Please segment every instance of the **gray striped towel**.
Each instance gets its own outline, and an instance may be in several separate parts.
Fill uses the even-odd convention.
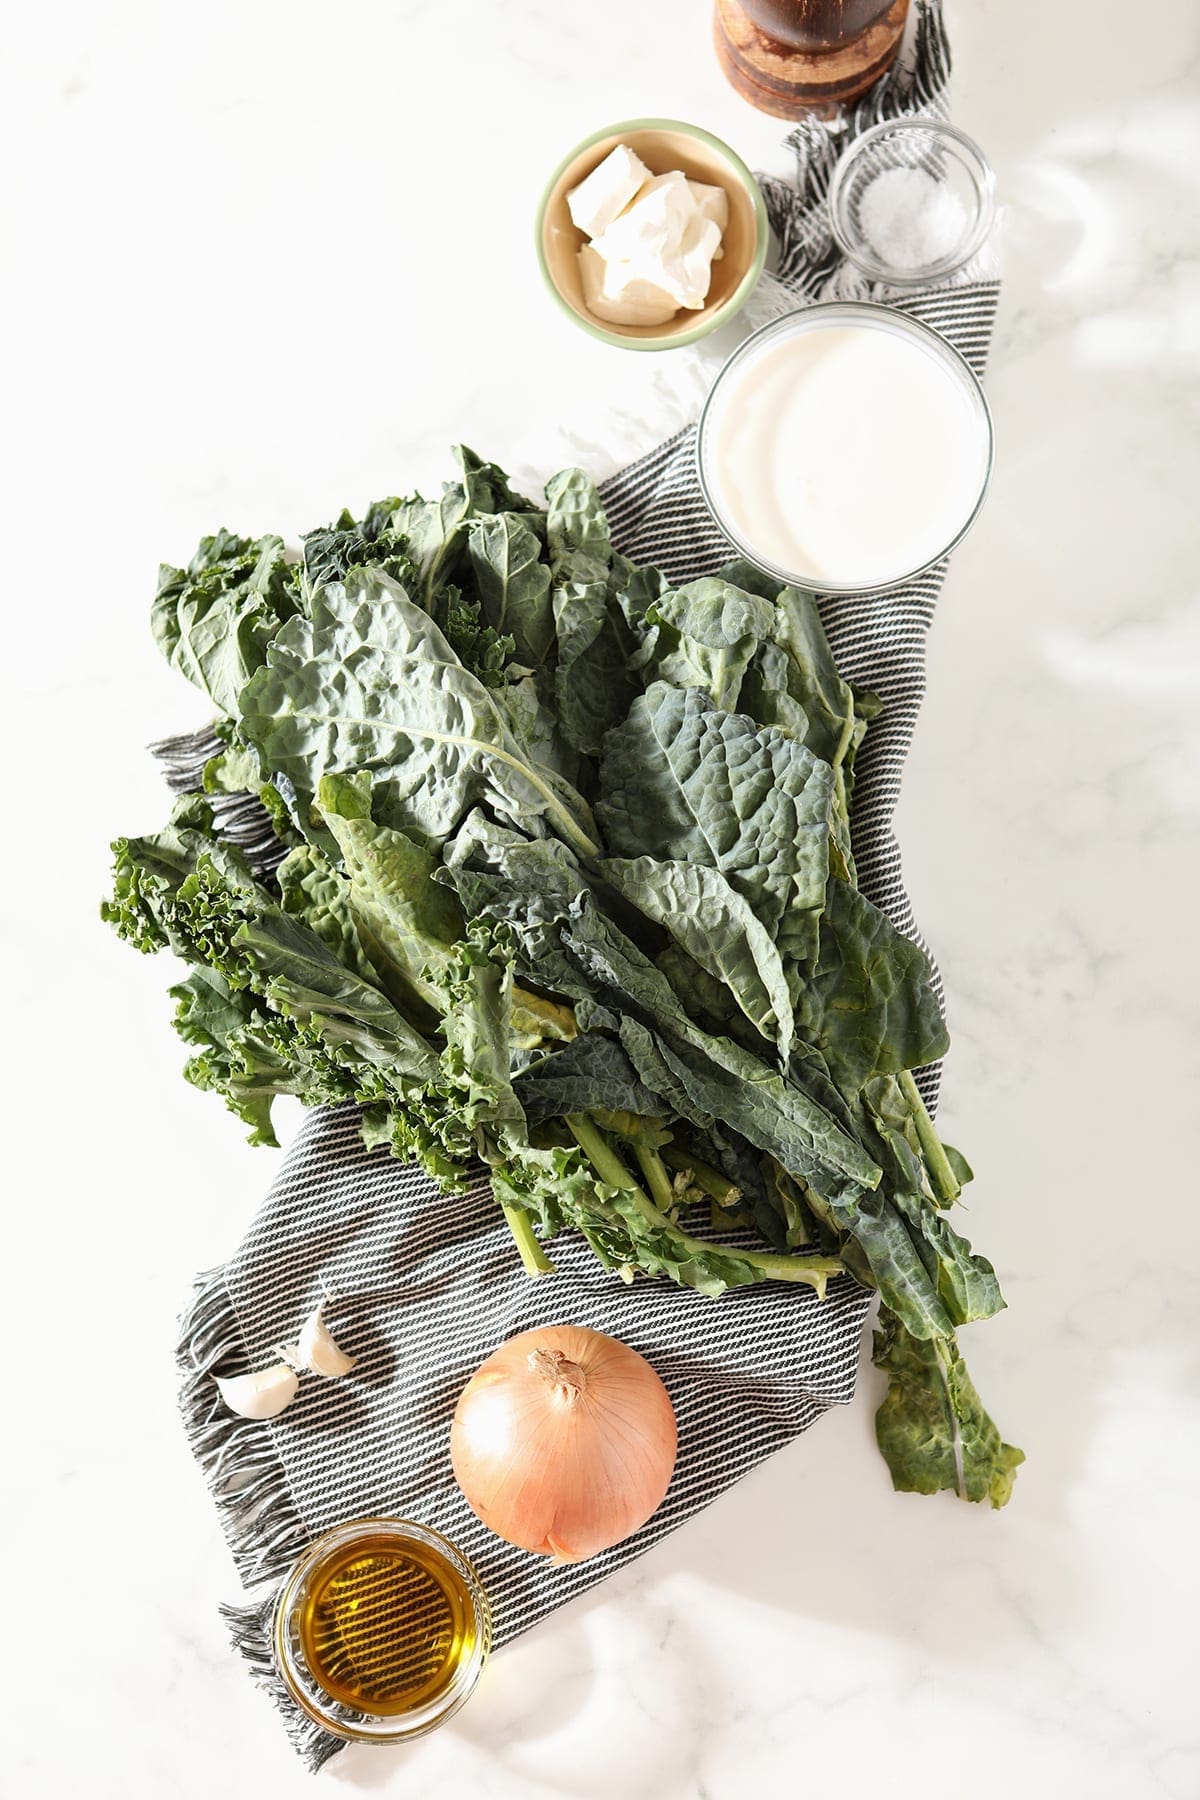
[[[808,1426],[829,1406],[850,1401],[869,1296],[845,1277],[833,1281],[823,1302],[808,1288],[774,1283],[729,1292],[718,1300],[641,1278],[631,1288],[604,1272],[581,1237],[555,1242],[556,1275],[533,1282],[523,1272],[482,1173],[465,1196],[444,1197],[422,1173],[363,1147],[353,1106],[309,1113],[247,1237],[229,1261],[202,1279],[182,1324],[183,1416],[250,1599],[226,1610],[236,1644],[280,1708],[295,1747],[315,1771],[342,1746],[293,1706],[272,1668],[269,1635],[271,1589],[303,1548],[326,1527],[372,1513],[408,1516],[444,1531],[477,1564],[494,1612],[494,1641],[499,1647],[648,1548]],[[646,1355],[664,1379],[679,1417],[678,1469],[663,1507],[633,1539],[581,1565],[554,1568],[493,1538],[469,1511],[450,1474],[447,1429],[457,1395],[479,1361],[510,1334],[557,1321],[580,1322],[622,1338]],[[798,183],[763,182],[781,256],[776,291],[789,305],[832,296],[886,298],[945,333],[982,372],[999,286],[973,272],[953,286],[900,298],[863,284],[838,262],[823,207],[830,172],[848,137],[885,117],[943,111],[949,61],[938,0],[920,0],[912,45],[903,62],[838,126],[806,121],[789,138],[798,158]],[[904,931],[916,935],[890,823],[923,689],[924,643],[945,569],[941,566],[897,591],[824,601],[822,611],[839,667],[886,703],[864,742],[855,789],[854,843],[862,887]],[[694,426],[608,481],[603,492],[618,547],[681,580],[715,569],[730,553],[704,507],[694,473]],[[306,1383],[299,1403],[270,1423],[236,1419],[221,1404],[212,1378],[263,1366],[324,1292],[334,1296],[326,1315],[337,1339],[359,1358],[351,1380]],[[215,746],[200,736],[159,746],[173,787],[190,787]],[[252,801],[227,806],[221,827],[251,851],[265,849]],[[927,1100],[936,1099],[936,1068],[923,1072]]]

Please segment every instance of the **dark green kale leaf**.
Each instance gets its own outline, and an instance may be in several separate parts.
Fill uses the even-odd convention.
[[[605,879],[642,914],[669,931],[680,949],[729,994],[760,1038],[775,1042],[782,1062],[790,1055],[794,1030],[793,1007],[786,973],[777,945],[745,899],[718,870],[696,863],[643,857],[602,859],[598,866]]]
[[[223,531],[202,540],[186,571],[163,564],[151,612],[151,626],[156,642],[169,661],[210,698],[222,714],[236,717],[240,694],[250,676],[265,660],[266,650],[281,624],[301,609],[298,570],[287,562],[281,538],[270,536],[251,541]]]
[[[548,510],[546,527],[552,583],[551,590],[557,647],[554,695],[561,733],[573,748],[588,755],[598,754],[605,732],[622,719],[641,684],[630,666],[635,643],[626,620],[610,589],[613,552],[607,522],[594,483],[580,470],[567,470],[553,477],[547,485]]]
[[[351,568],[369,566],[377,568],[402,585],[408,585],[419,577],[406,537],[394,528],[392,521],[400,500],[389,498],[371,505],[360,522],[344,509],[332,526],[316,529],[303,539],[303,566],[308,587],[313,589],[343,580]]]
[[[517,739],[510,717],[484,685],[464,667],[432,619],[389,577],[372,568],[355,568],[340,582],[311,595],[311,616],[294,618],[280,631],[242,696],[241,729],[277,782],[283,777],[294,791],[296,816],[306,830],[322,775],[360,770],[373,773],[376,821],[432,846],[444,842],[470,807],[483,803],[501,816],[558,832],[589,855],[598,849],[589,807],[557,772],[539,762],[536,748]]]
[[[664,975],[621,931],[598,905],[579,866],[565,845],[521,838],[473,814],[451,848],[447,866],[468,916],[489,918],[511,930],[523,971],[571,999],[596,1000],[670,1040],[663,1050],[676,1081],[689,1081],[703,1093],[705,1110],[830,1191],[857,1192],[878,1180],[878,1168],[807,1092],[730,1039],[708,1034],[689,1017]],[[639,1073],[652,1089],[658,1084],[639,1066]]]
[[[784,956],[798,961],[814,953],[828,875],[832,770],[801,743],[774,728],[757,726],[749,717],[720,710],[700,687],[677,688],[656,681],[631,706],[627,720],[607,736],[601,763],[597,818],[613,856],[698,864],[716,869],[745,901]]]
[[[927,959],[918,946],[898,932],[885,915],[850,884],[835,877],[830,880],[820,926],[817,959],[798,988],[795,1024],[800,1035],[820,1050],[832,1074],[846,1093],[857,1093],[871,1077],[925,1066],[944,1056],[949,1042]]]
[[[897,1490],[929,1494],[948,1489],[967,1501],[989,1500],[993,1508],[1003,1507],[1010,1498],[1017,1468],[1025,1459],[1023,1451],[1005,1443],[980,1401],[953,1336],[925,1339],[913,1337],[887,1309],[882,1309],[874,1343],[874,1362],[887,1374],[890,1388],[876,1415],[876,1435]]]
[[[487,625],[510,646],[508,654],[530,670],[538,669],[550,658],[555,646],[555,617],[550,595],[552,571],[542,559],[543,542],[520,514],[500,513],[469,520],[467,535],[468,555],[480,608]]]
[[[650,1116],[663,1111],[662,1098],[644,1084],[618,1039],[594,1028],[578,1035],[573,1041],[530,1067],[517,1079],[516,1090],[530,1127],[570,1113],[588,1113],[600,1109]]]
[[[237,852],[213,836],[211,811],[201,799],[190,797],[178,806],[170,826],[150,838],[116,841],[113,895],[101,913],[124,937],[146,952],[169,948],[195,971],[177,992],[179,1033],[201,1052],[188,1068],[190,1080],[223,1093],[231,1107],[252,1126],[254,1141],[271,1141],[270,1106],[275,1093],[294,1093],[307,1105],[354,1099],[386,1113],[393,1140],[443,1181],[454,1181],[474,1150],[443,1090],[438,1052],[398,1013],[383,993],[345,964],[316,931],[281,907]]]
[[[716,707],[730,712],[738,707],[743,679],[762,642],[771,638],[775,624],[775,606],[719,578],[704,578],[674,590],[666,589],[648,603],[644,616],[647,631],[637,661],[645,683],[662,679],[677,688],[698,687],[704,691]]]

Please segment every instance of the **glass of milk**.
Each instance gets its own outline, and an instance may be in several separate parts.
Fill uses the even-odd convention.
[[[983,504],[993,462],[993,430],[983,390],[968,364],[938,332],[888,307],[856,302],[818,304],[774,320],[747,338],[724,365],[708,396],[698,429],[698,474],[705,499],[720,528],[745,557],[779,580],[826,593],[865,592],[896,585],[938,563],[966,533]]]

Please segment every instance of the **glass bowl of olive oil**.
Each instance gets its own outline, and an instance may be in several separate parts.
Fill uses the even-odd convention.
[[[387,1744],[419,1736],[444,1722],[461,1707],[478,1681],[490,1644],[490,1615],[486,1597],[473,1566],[449,1540],[428,1527],[396,1518],[371,1517],[343,1525],[324,1533],[301,1555],[279,1589],[272,1622],[275,1665],[289,1693],[305,1713],[330,1733],[352,1741]]]

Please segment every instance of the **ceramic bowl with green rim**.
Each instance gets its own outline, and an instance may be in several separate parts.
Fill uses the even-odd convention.
[[[563,159],[546,188],[536,216],[536,246],[544,278],[558,303],[581,327],[599,339],[626,349],[656,351],[691,344],[733,317],[747,300],[762,273],[768,242],[768,225],[762,195],[749,169],[725,143],[697,126],[671,119],[639,119],[608,126],[590,136]],[[586,309],[577,253],[588,240],[571,220],[567,197],[617,145],[628,145],[655,175],[680,170],[693,180],[723,188],[729,200],[729,220],[703,309],[680,309],[670,321],[653,325],[621,325],[597,319]]]

